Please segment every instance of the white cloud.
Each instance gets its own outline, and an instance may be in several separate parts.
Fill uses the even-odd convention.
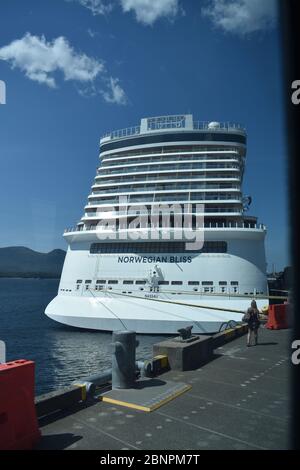
[[[79,84],[78,91],[81,95],[88,96],[94,96],[100,93],[108,103],[127,104],[126,94],[119,84],[119,79],[115,78],[107,79],[107,72],[102,61],[88,56],[83,53],[77,53],[65,37],[58,37],[49,43],[44,36],[39,37],[27,33],[23,38],[15,40],[0,49],[0,59],[8,62],[12,68],[18,68],[23,71],[28,78],[41,84],[44,84],[52,88],[57,88],[57,72],[61,73],[65,81],[73,81],[77,84]]]
[[[90,37],[92,38],[96,37],[98,33],[90,28],[88,28],[87,32]]]
[[[102,92],[104,98],[106,102],[110,103],[114,103],[118,104],[123,105],[127,104],[127,98],[125,93],[121,86],[119,84],[119,79],[111,77],[109,81],[109,87],[108,85],[109,90],[107,91]]]
[[[222,29],[227,32],[244,35],[272,28],[276,22],[277,16],[277,4],[276,0],[209,0],[209,1],[206,7],[202,8],[202,14],[207,17],[210,18],[214,25]]]
[[[62,37],[58,37],[51,42],[47,42],[44,36],[39,37],[27,33],[23,38],[12,41],[10,44],[0,48],[0,59],[4,60],[10,63],[13,68],[17,67],[21,69],[29,79],[48,85],[50,87],[56,87],[56,80],[54,76],[55,72],[60,71],[63,75],[65,81],[73,80],[81,82],[92,82],[100,73],[104,71],[104,66],[102,62],[81,53],[77,53],[70,45],[66,38]]]
[[[113,5],[112,1],[108,0],[66,0],[69,1],[76,1],[91,11],[94,16],[99,15],[104,15],[108,13],[112,10],[113,6]]]
[[[173,18],[178,14],[179,8],[178,0],[120,0],[124,12],[134,11],[136,16],[137,21],[142,23],[146,25],[151,25],[157,20],[162,17]]]
[[[104,15],[110,13],[116,5],[121,5],[123,10],[126,13],[132,11],[135,13],[137,21],[145,25],[152,25],[157,20],[162,17],[166,17],[172,19],[177,15],[180,9],[179,6],[179,0],[65,0],[68,1],[75,1],[87,8],[91,11],[93,15]]]

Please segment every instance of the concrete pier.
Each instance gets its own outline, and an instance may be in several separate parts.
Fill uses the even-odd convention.
[[[42,434],[38,449],[95,449],[99,450],[130,449],[156,450],[163,449],[179,450],[198,449],[289,449],[290,401],[289,376],[290,353],[289,330],[272,331],[261,328],[259,332],[259,345],[247,349],[245,335],[215,349],[212,361],[197,369],[183,372],[171,370],[159,376],[159,380],[184,383],[193,387],[187,392],[150,413],[106,403],[95,398],[88,402],[72,406],[68,409],[40,418],[39,422]]]

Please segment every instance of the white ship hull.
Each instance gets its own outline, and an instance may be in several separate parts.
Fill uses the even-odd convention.
[[[211,333],[219,331],[221,324],[229,320],[241,321],[242,314],[238,313],[222,311],[158,302],[154,300],[149,300],[133,298],[116,298],[111,294],[98,294],[94,297],[84,298],[77,298],[59,295],[48,305],[46,313],[49,318],[66,325],[73,327],[95,330],[110,331],[126,329],[135,331],[142,334],[176,334],[178,329],[186,326],[193,325],[193,333]],[[208,306],[241,310],[245,311],[249,307],[251,299],[220,297],[191,296],[177,295],[159,295],[161,300]],[[259,309],[268,304],[268,300],[260,298],[257,302]]]
[[[172,334],[184,326],[193,325],[193,331],[199,333],[209,333],[218,331],[222,323],[230,320],[241,321],[242,314],[234,310],[245,311],[250,305],[251,299],[257,297],[258,308],[268,305],[268,291],[265,273],[264,238],[266,232],[262,229],[224,229],[212,228],[205,231],[205,242],[225,241],[227,248],[226,253],[158,253],[139,255],[126,253],[92,254],[90,248],[97,238],[95,233],[66,234],[65,237],[69,244],[57,296],[48,306],[45,313],[54,320],[73,327],[107,331],[123,329],[132,329],[138,333],[161,334]],[[158,286],[159,292],[154,292],[151,275],[155,269],[160,280],[168,280],[166,285]],[[210,286],[206,287],[202,285],[204,280],[210,280]],[[207,310],[196,306],[208,306]],[[172,285],[173,281],[182,285]]]

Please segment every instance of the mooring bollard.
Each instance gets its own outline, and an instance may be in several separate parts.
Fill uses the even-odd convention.
[[[120,389],[133,388],[136,376],[136,347],[140,344],[136,340],[136,333],[133,331],[117,331],[113,332],[112,341],[113,350],[112,359],[112,389]]]

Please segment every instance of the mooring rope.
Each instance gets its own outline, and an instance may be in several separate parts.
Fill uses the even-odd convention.
[[[121,293],[113,292],[111,289],[110,293],[112,294],[121,296],[126,297],[139,299],[153,301],[157,302],[166,303],[177,305],[188,306],[188,307],[201,308],[214,310],[223,311],[227,311],[237,313],[243,313],[244,315],[245,311],[243,310],[231,309],[227,308],[215,307],[203,305],[198,305],[180,302],[173,301],[169,300],[155,299],[146,297],[142,297]]]
[[[271,296],[258,294],[254,294],[250,295],[231,293],[215,293],[217,292],[211,293],[196,292],[184,291],[180,291],[180,294],[183,294],[199,296],[224,297],[224,295],[229,297],[258,299],[262,299],[281,300],[287,300],[289,296]],[[159,292],[161,293],[170,294],[174,294],[172,293],[178,294],[178,292],[160,290]],[[286,292],[288,291],[284,291],[282,292]]]
[[[111,309],[102,302],[101,301],[98,297],[93,294],[92,289],[91,290],[88,286],[88,289],[96,300],[98,302],[103,306],[119,320],[122,325],[123,325],[124,329],[128,330],[127,326],[125,324],[122,320],[122,319],[118,317],[118,315],[114,313],[112,309]]]
[[[168,315],[170,315],[178,318],[182,320],[188,321],[194,323],[200,330],[202,329],[201,326],[197,320],[194,320],[188,317],[173,313],[168,312]],[[123,294],[118,294],[131,298],[145,299],[142,297],[134,296]],[[106,288],[106,290],[101,291],[106,293],[104,294],[116,294],[115,292],[109,291]],[[93,296],[97,299],[99,298],[97,296]],[[90,288],[89,290],[92,292],[92,291]],[[101,304],[103,303],[101,302],[100,302]],[[120,320],[122,323],[121,319]],[[155,300],[154,298],[153,300]]]

